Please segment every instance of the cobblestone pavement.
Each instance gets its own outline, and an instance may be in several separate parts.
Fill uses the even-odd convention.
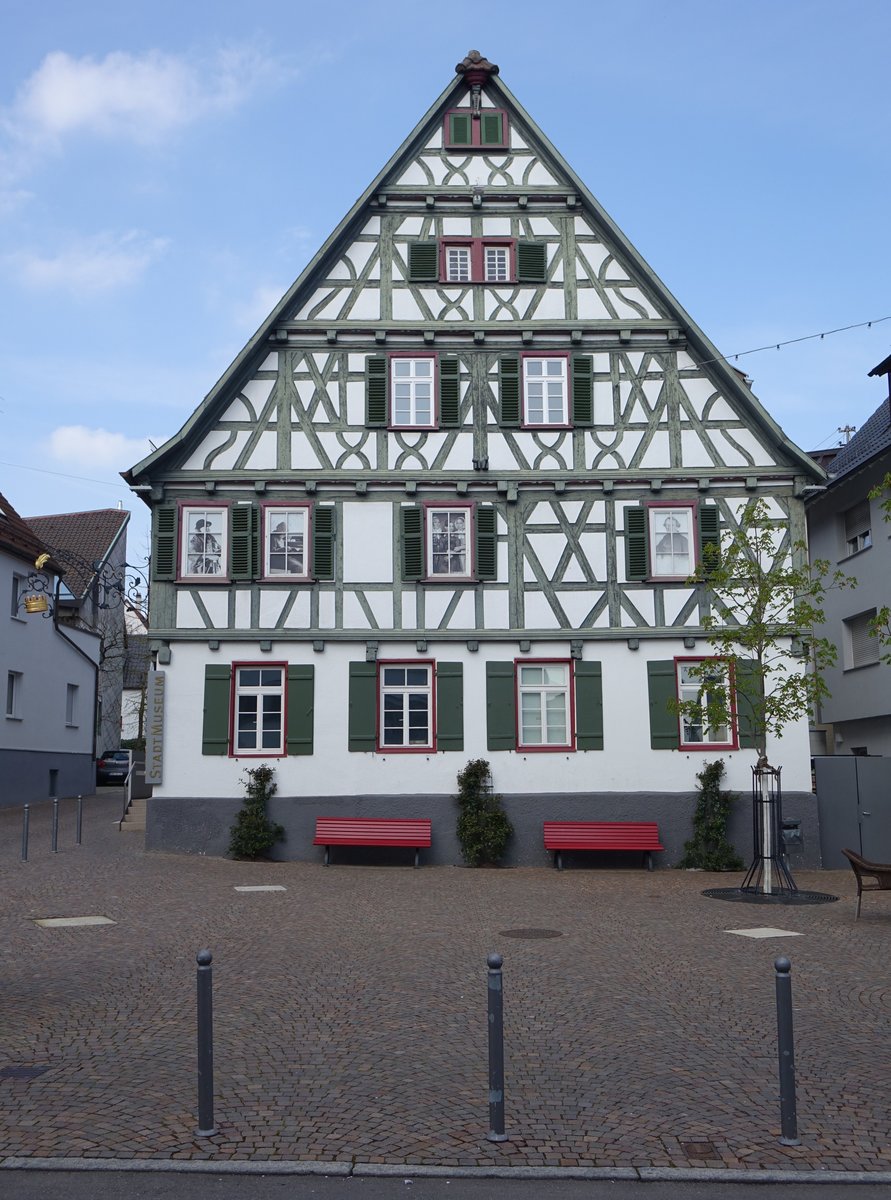
[[[672,1167],[891,1171],[888,1095],[891,937],[891,894],[869,895],[855,924],[852,873],[800,872],[799,887],[839,894],[839,903],[808,907],[742,905],[703,898],[702,888],[737,883],[734,877],[672,871],[424,868],[237,862],[143,852],[141,835],[117,831],[121,794],[115,790],[84,801],[83,845],[75,846],[73,801],[63,801],[58,854],[50,853],[49,805],[32,806],[30,861],[21,862],[21,811],[0,811],[0,886],[3,898],[0,979],[0,1157],[301,1160],[455,1166]],[[792,958],[800,1147],[780,1146],[773,961],[781,953]],[[214,954],[216,1136],[196,1137],[195,954],[206,945]],[[486,954],[504,954],[507,1143],[487,1142]],[[114,925],[52,929],[35,925],[37,917],[108,916]],[[751,940],[725,931],[770,925],[802,936]],[[504,936],[522,928],[559,931],[560,937],[533,939]],[[240,892],[235,887],[271,884],[287,890]],[[42,1067],[31,1079],[9,1069]]]

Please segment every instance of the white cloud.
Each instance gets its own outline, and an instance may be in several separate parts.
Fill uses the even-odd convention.
[[[152,50],[140,56],[117,50],[98,60],[90,57],[76,58],[62,51],[51,52],[20,89],[12,106],[3,115],[3,125],[15,140],[52,143],[77,132],[141,142],[156,141],[172,131],[213,114],[237,108],[261,83],[275,82],[290,73],[279,60],[273,59],[254,49],[244,47],[221,50],[210,60],[197,61]]]
[[[168,244],[166,239],[149,237],[137,230],[120,235],[105,232],[75,242],[51,255],[21,251],[8,257],[8,262],[26,286],[37,289],[60,287],[79,294],[106,291],[134,283],[164,251]]]
[[[152,448],[147,437],[134,438],[100,428],[90,428],[80,425],[57,427],[50,435],[47,446],[49,454],[58,462],[83,466],[88,463],[91,470],[107,467],[117,471],[126,469],[149,454]],[[160,444],[160,439],[155,439],[155,445]]]

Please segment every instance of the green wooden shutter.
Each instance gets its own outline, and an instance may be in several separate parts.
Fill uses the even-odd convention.
[[[314,717],[314,664],[289,664],[287,671],[287,710],[286,749],[288,755],[311,755],[313,751]]]
[[[401,538],[402,542],[402,578],[407,581],[418,580],[424,575],[423,523],[421,506],[409,505],[400,507]]]
[[[469,113],[450,113],[448,119],[448,127],[449,133],[448,137],[449,145],[454,146],[470,146],[472,139],[472,130],[471,117]]]
[[[700,504],[698,510],[699,538],[700,542],[699,551],[705,574],[707,575],[719,565],[720,557],[720,519],[717,505],[711,504]]]
[[[578,661],[574,663],[575,685],[576,746],[578,750],[604,750],[603,728],[602,667],[600,662],[589,661]]]
[[[544,243],[521,241],[517,242],[516,252],[517,274],[518,280],[522,282],[545,282],[547,275],[547,249]]]
[[[490,751],[497,750],[512,750],[516,748],[516,710],[514,672],[514,662],[496,662],[486,663],[487,703],[487,747]]]
[[[572,423],[577,426],[591,426],[593,422],[593,361],[590,355],[573,355],[572,360]]]
[[[330,505],[322,506],[316,505],[313,511],[313,574],[316,579],[329,580],[334,578],[335,564],[336,509]]]
[[[481,580],[497,580],[497,531],[495,506],[490,504],[478,504],[475,510],[476,532],[476,577]]]
[[[408,249],[409,267],[409,280],[414,282],[439,281],[439,247],[436,239],[409,243]]]
[[[446,751],[464,751],[463,696],[463,664],[459,662],[438,662],[436,666],[436,740],[437,750]]]
[[[737,728],[740,748],[757,748],[757,725],[754,702],[758,704],[762,691],[762,685],[758,674],[756,661],[749,659],[737,659],[734,664]]]
[[[480,119],[480,144],[500,146],[504,142],[503,127],[503,113],[482,113]]]
[[[229,569],[230,577],[235,580],[248,580],[258,574],[259,558],[259,545],[257,513],[254,504],[234,504],[230,511],[230,530],[231,536]]]
[[[500,377],[499,385],[500,405],[500,425],[510,427],[518,427],[520,423],[520,386],[519,377],[520,361],[517,356],[506,356],[501,358],[499,363]]]
[[[388,411],[388,361],[386,356],[376,355],[366,358],[366,411],[365,422],[367,426],[378,427],[387,425]]]
[[[353,752],[373,752],[376,748],[377,691],[377,666],[375,662],[358,661],[349,663],[348,732],[348,751]]]
[[[626,579],[631,580],[645,580],[648,572],[647,533],[647,513],[643,507],[627,507],[625,511],[625,551]]]
[[[205,665],[202,749],[202,755],[227,755],[229,751],[231,669],[229,665],[214,665]]]
[[[459,362],[457,357],[445,357],[439,359],[439,424],[441,428],[456,428],[460,426],[459,379]]]
[[[679,748],[678,716],[669,710],[668,702],[677,698],[675,664],[673,660],[647,662],[648,678],[649,712],[651,742],[652,748],[659,750]]]
[[[177,506],[166,504],[156,507],[153,516],[153,543],[151,564],[152,570],[152,578],[156,580],[172,580],[176,578],[177,570]]]

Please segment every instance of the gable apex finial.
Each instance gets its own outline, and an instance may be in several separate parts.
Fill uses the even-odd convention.
[[[457,64],[455,69],[457,73],[464,76],[467,82],[473,85],[484,85],[490,77],[499,74],[499,67],[487,59],[476,50],[470,50],[465,58]]]

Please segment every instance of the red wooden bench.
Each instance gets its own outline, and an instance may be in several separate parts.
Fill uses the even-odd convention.
[[[325,845],[324,866],[329,865],[331,846],[404,846],[415,850],[414,866],[418,868],[420,847],[431,847],[431,819],[318,817],[316,821],[316,832],[313,845]]]
[[[656,822],[638,822],[546,821],[544,825],[544,844],[546,849],[554,852],[554,866],[562,870],[562,850],[620,851],[639,851],[644,854],[648,871],[653,869],[651,852],[665,850],[659,840],[658,827]]]

